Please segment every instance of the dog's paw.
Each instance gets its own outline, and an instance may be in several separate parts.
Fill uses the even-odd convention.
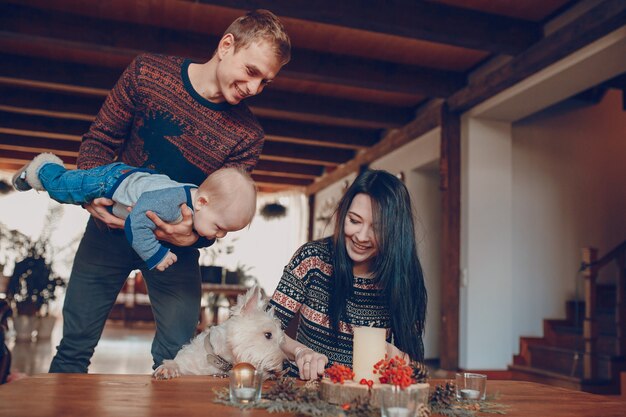
[[[179,377],[180,375],[180,371],[178,365],[174,361],[170,361],[166,360],[154,371],[152,375],[153,379],[162,380],[166,380]]]

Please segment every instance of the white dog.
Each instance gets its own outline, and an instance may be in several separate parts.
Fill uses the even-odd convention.
[[[247,362],[266,373],[281,372],[283,362],[286,358],[280,347],[284,339],[284,335],[279,320],[275,318],[273,309],[266,311],[267,302],[263,300],[259,286],[254,286],[244,295],[239,295],[236,305],[231,308],[231,315],[229,319],[220,325],[208,328],[181,349],[173,360],[166,360],[153,372],[153,379],[168,379],[177,377],[181,375],[217,375],[224,376],[233,365],[242,362]]]

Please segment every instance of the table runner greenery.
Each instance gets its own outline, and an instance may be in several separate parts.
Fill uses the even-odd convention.
[[[380,408],[371,406],[367,397],[357,399],[342,405],[331,404],[321,399],[319,395],[319,382],[311,381],[301,386],[296,385],[294,378],[280,378],[268,391],[263,393],[261,401],[253,404],[235,404],[230,402],[229,388],[214,389],[216,395],[214,402],[243,409],[264,409],[270,412],[288,412],[300,415],[316,417],[336,416],[357,417],[380,417]],[[433,415],[440,415],[448,417],[474,417],[477,413],[506,414],[506,405],[495,402],[497,395],[489,396],[486,401],[475,401],[469,402],[456,400],[454,393],[454,385],[451,381],[445,384],[437,385],[430,395],[429,407],[421,405],[417,417],[427,417]]]

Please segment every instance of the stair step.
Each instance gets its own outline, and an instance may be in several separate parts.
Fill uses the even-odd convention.
[[[560,333],[550,336],[548,345],[555,347],[574,350],[582,352],[584,351],[584,341],[582,334]],[[606,335],[599,335],[596,344],[596,350],[599,355],[616,356],[618,352],[618,341],[616,336]]]
[[[529,347],[530,353],[530,363],[527,365],[568,376],[578,377],[582,377],[583,371],[583,366],[584,352],[580,350],[576,350],[552,346],[546,346],[537,345]],[[611,379],[611,357],[607,355],[597,354],[596,356],[598,364],[598,376],[602,379]]]
[[[616,325],[615,318],[615,309],[606,309],[598,310],[597,308],[595,318],[601,331],[614,334]],[[568,319],[548,319],[544,320],[545,325],[551,325],[553,328],[562,327],[582,328],[584,321],[584,312],[583,315],[579,317],[578,321],[568,315]]]
[[[566,302],[565,311],[565,321],[575,326],[577,322],[581,327],[585,317],[585,301],[578,301],[570,300]],[[596,304],[595,318],[600,322],[613,323],[615,322],[615,303],[614,301],[608,306],[600,304]]]
[[[581,378],[573,377],[542,369],[539,369],[531,366],[519,365],[509,365],[508,369],[512,372],[512,378],[516,380],[522,380],[557,386],[570,389],[607,395],[619,393],[619,387],[610,380],[603,379],[601,380],[584,380]]]

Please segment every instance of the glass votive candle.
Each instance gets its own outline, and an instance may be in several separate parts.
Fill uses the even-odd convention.
[[[487,376],[483,374],[469,373],[456,373],[456,398],[459,400],[472,401],[485,400],[486,394],[486,384]]]
[[[380,389],[380,395],[381,417],[414,417],[420,405],[425,405],[425,398],[428,399],[428,390],[423,387],[410,386],[404,389],[393,385],[383,385]],[[417,384],[421,386],[426,384]]]
[[[257,402],[261,399],[263,376],[263,372],[258,370],[240,369],[237,369],[229,371],[230,387],[230,399],[232,403],[239,404],[249,404]]]

